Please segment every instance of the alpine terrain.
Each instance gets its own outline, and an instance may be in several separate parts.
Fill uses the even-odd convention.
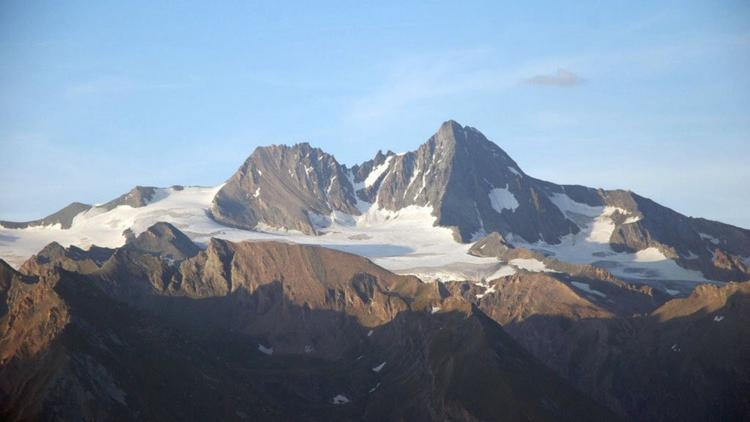
[[[750,230],[679,213],[631,191],[556,184],[529,176],[510,156],[476,129],[448,120],[414,152],[379,152],[370,160],[350,167],[310,144],[259,146],[224,183],[218,186],[138,187],[105,204],[74,203],[43,219],[25,222],[0,222],[0,414],[3,420],[341,420],[448,421],[537,420],[720,421],[750,419]]]

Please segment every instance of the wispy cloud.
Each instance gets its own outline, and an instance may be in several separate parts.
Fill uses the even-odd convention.
[[[536,75],[526,79],[525,82],[532,85],[562,87],[569,87],[582,84],[583,80],[578,75],[568,70],[559,67],[556,72],[552,74],[544,74]]]

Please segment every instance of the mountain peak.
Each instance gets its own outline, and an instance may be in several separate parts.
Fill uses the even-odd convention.
[[[500,155],[505,157],[511,161],[509,156],[499,146],[488,139],[482,132],[475,128],[470,126],[463,126],[454,120],[449,120],[442,123],[438,130],[431,139],[436,140],[438,145],[448,146],[452,147],[457,145],[461,145],[468,150],[478,150],[495,155]]]
[[[312,220],[318,215],[329,215],[334,209],[351,214],[358,212],[355,206],[356,201],[343,166],[339,164],[334,156],[305,142],[292,145],[275,145],[257,148],[220,190],[215,197],[211,207],[211,216],[219,222],[244,229],[255,229],[259,224],[275,228],[293,229],[309,234],[317,233]]]
[[[130,242],[129,246],[140,251],[162,255],[169,258],[179,260],[195,256],[200,250],[188,237],[170,223],[162,222],[157,222]]]
[[[437,132],[436,137],[440,140],[442,140],[454,143],[459,142],[466,140],[465,128],[460,124],[454,120],[449,120],[442,123]]]
[[[136,186],[128,192],[100,206],[101,207],[107,210],[111,210],[121,205],[125,205],[136,208],[145,206],[153,200],[156,194],[157,188],[150,186]]]

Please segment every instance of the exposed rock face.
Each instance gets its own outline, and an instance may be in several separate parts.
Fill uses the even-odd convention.
[[[108,210],[114,209],[118,206],[125,205],[135,208],[142,207],[146,205],[154,199],[158,188],[152,187],[136,186],[135,188],[113,200],[101,205],[101,208]]]
[[[432,206],[439,225],[455,228],[457,240],[468,241],[477,235],[494,231],[505,233],[512,231],[521,235],[529,241],[543,240],[554,242],[562,235],[577,231],[577,227],[565,219],[558,209],[544,196],[539,195],[535,180],[524,175],[518,166],[505,152],[474,128],[461,126],[454,121],[448,121],[424,144],[415,152],[395,157],[380,185],[377,204],[386,209],[399,209],[409,205]]]
[[[347,178],[346,169],[337,162],[334,157],[304,143],[293,146],[274,146],[257,148],[234,175],[230,178],[217,194],[212,205],[212,216],[219,222],[235,227],[254,229],[260,223],[273,227],[300,231],[307,234],[316,234],[314,220],[316,215],[329,216],[334,210],[358,215],[353,189]]]
[[[365,162],[360,165],[353,166],[350,172],[351,176],[350,182],[354,182],[353,186],[358,197],[365,202],[372,203],[376,201],[379,185],[385,175],[384,171],[389,167],[390,161],[397,155],[391,151],[387,151],[386,155],[379,150],[373,159]]]
[[[216,240],[193,257],[166,256],[180,237],[172,226],[161,224],[140,235],[135,244],[115,250],[107,260],[84,272],[64,270],[92,258],[54,246],[30,259],[27,275],[0,264],[0,285],[6,292],[0,325],[3,329],[0,345],[0,412],[4,419],[122,419],[383,420],[611,420],[614,416],[572,389],[523,351],[498,325],[461,297],[450,297],[440,284],[424,284],[412,277],[394,275],[363,258],[323,248],[270,242],[238,243]]]
[[[576,225],[566,219],[547,197],[539,194],[539,182],[524,175],[514,161],[500,148],[475,129],[461,126],[453,121],[448,121],[424,144],[417,151],[399,155],[378,153],[374,159],[348,170],[337,163],[333,157],[304,143],[292,147],[276,146],[257,149],[215,197],[212,212],[217,221],[237,227],[254,228],[260,223],[270,226],[299,230],[305,233],[315,233],[311,215],[328,215],[335,210],[358,216],[357,198],[388,210],[397,210],[411,205],[432,207],[439,225],[453,227],[459,240],[467,241],[477,234],[495,231],[506,233],[512,231],[531,241],[541,240],[556,242],[563,235],[579,231]]]
[[[79,214],[86,211],[93,206],[77,202],[73,202],[62,209],[44,218],[26,222],[18,222],[0,221],[0,226],[6,227],[6,228],[19,229],[36,226],[47,226],[59,224],[64,229],[70,228],[74,217]]]
[[[493,232],[488,235],[480,239],[474,243],[468,252],[470,255],[482,257],[495,257],[501,259],[513,248],[498,232]]]
[[[198,254],[200,250],[188,237],[171,224],[163,222],[159,222],[149,228],[126,245],[129,247],[144,252],[152,253],[173,260],[181,260],[192,257]]]
[[[750,350],[748,326],[750,315],[750,283],[730,283],[723,287],[700,285],[689,298],[668,300],[648,296],[653,292],[638,291],[618,284],[575,277],[569,278],[553,273],[521,273],[488,283],[489,289],[466,283],[450,283],[450,290],[476,302],[482,310],[505,328],[507,332],[538,358],[582,390],[610,406],[628,420],[672,420],[676,421],[741,420],[750,414],[750,404],[744,396],[750,387],[750,362],[745,358]]]
[[[67,304],[50,288],[58,279],[56,275],[46,274],[36,278],[27,277],[15,271],[4,262],[0,261],[0,416],[5,420],[15,420],[7,413],[11,405],[18,409],[26,409],[32,414],[39,411],[41,401],[45,394],[49,376],[55,372],[60,359],[57,341],[71,318]],[[46,372],[45,376],[40,376],[39,372]]]
[[[56,242],[52,242],[23,264],[20,269],[23,273],[28,273],[38,274],[42,273],[42,268],[53,268],[57,266],[69,271],[86,273],[97,269],[110,258],[114,251],[113,249],[92,246],[88,251],[72,246],[65,248]]]

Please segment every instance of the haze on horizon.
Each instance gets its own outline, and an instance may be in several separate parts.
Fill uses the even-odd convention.
[[[224,3],[221,7],[195,2],[161,5],[143,2],[111,3],[5,1],[0,9],[0,220],[29,220],[47,215],[74,201],[101,204],[139,185],[216,185],[229,177],[257,145],[309,141],[350,166],[372,157],[378,149],[400,152],[416,149],[448,118],[475,127],[500,146],[531,176],[555,182],[630,189],[687,215],[704,217],[750,228],[750,196],[748,192],[750,145],[750,5],[746,2],[624,2],[616,6],[587,2],[564,4],[547,2],[501,5],[490,2],[433,2],[426,5],[405,5],[397,2],[327,3],[314,6],[253,2]]]

